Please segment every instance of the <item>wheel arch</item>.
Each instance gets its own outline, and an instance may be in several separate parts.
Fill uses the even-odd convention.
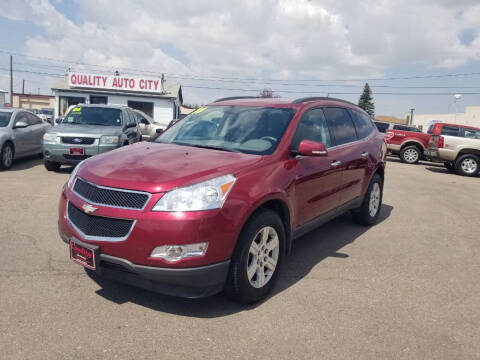
[[[480,149],[478,149],[464,148],[459,151],[456,157],[457,160],[460,156],[468,154],[473,154],[480,157]]]
[[[15,144],[13,140],[9,138],[7,138],[3,143],[1,146],[2,149],[6,144],[10,144],[12,146],[13,154],[14,156],[15,154]]]
[[[288,255],[291,251],[292,243],[292,239],[291,232],[292,234],[291,223],[291,211],[286,199],[283,199],[279,196],[270,196],[257,201],[248,213],[244,220],[242,224],[241,230],[238,235],[239,237],[246,223],[257,213],[262,210],[267,209],[273,211],[279,215],[284,225],[286,241],[286,245],[285,254]],[[238,244],[238,238],[237,241]]]
[[[404,148],[408,146],[415,146],[419,148],[422,153],[422,155],[425,150],[425,148],[424,146],[420,141],[414,140],[407,140],[403,143],[402,144],[400,148],[400,151]]]

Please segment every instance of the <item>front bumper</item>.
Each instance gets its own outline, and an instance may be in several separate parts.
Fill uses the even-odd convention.
[[[82,144],[78,145],[72,144],[58,144],[44,143],[42,149],[43,147],[43,155],[46,160],[66,165],[74,165],[85,159],[89,157],[115,149],[119,147],[119,144],[109,145],[98,145],[98,139],[96,139],[94,144],[90,145]],[[70,148],[78,148],[80,147],[84,149],[84,155],[70,155]]]
[[[213,295],[222,291],[226,280],[230,264],[230,260],[223,261],[218,263],[203,266],[188,268],[167,268],[138,265],[131,262],[125,259],[100,253],[96,271],[86,269],[87,273],[93,276],[124,283],[151,291],[163,294],[187,298],[201,298]],[[70,240],[67,235],[60,233],[62,239],[66,244]]]

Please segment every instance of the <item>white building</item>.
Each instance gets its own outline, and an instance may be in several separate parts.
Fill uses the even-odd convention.
[[[4,107],[5,105],[5,98],[7,91],[0,89],[0,107]]]
[[[423,132],[426,132],[431,124],[435,122],[451,123],[456,124],[467,125],[476,127],[480,127],[480,106],[467,106],[465,113],[431,114],[414,114],[413,119],[413,125],[422,126]]]
[[[125,105],[145,112],[162,125],[167,126],[170,121],[179,117],[181,106],[183,102],[182,90],[180,85],[172,85],[168,86],[159,78],[98,74],[76,73],[70,73],[51,88],[55,97],[55,117],[64,116],[69,106],[81,103],[90,104],[106,104]]]

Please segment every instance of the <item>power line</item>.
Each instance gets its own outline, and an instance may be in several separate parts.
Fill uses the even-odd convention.
[[[422,79],[444,78],[448,78],[470,76],[476,76],[480,75],[480,72],[460,73],[425,75],[418,75],[399,77],[381,77],[341,79],[276,79],[254,78],[230,77],[210,75],[181,74],[169,73],[165,73],[170,77],[193,80],[214,81],[228,81],[226,80],[243,82],[262,81],[275,83],[280,82],[288,83],[295,82],[317,82],[328,81],[332,82],[373,81],[415,80]],[[142,72],[144,74],[155,74],[159,75],[162,73],[132,68],[126,68],[114,67],[102,65],[85,63],[78,61],[61,60],[52,58],[35,56],[1,50],[0,51],[1,53],[10,54],[18,56],[57,62],[69,65],[70,64],[76,64],[86,66],[90,66],[98,68],[104,68],[114,70]]]

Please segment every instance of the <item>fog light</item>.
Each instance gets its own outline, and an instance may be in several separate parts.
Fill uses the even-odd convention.
[[[154,248],[150,256],[157,258],[161,258],[169,262],[176,262],[185,258],[190,258],[202,256],[205,254],[209,243],[200,243],[184,245],[167,245]]]

